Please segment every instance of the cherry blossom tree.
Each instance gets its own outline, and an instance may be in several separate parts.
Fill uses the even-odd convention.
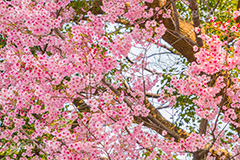
[[[0,123],[1,127],[0,142],[0,158],[7,159],[103,159],[176,159],[180,156],[191,156],[194,160],[207,159],[240,159],[240,119],[239,78],[240,50],[239,29],[240,3],[235,2],[227,3],[213,0],[208,2],[204,0],[199,1],[191,0],[187,1],[133,0],[95,0],[91,1],[49,0],[0,0],[0,7],[0,68],[1,74],[0,89]],[[163,48],[173,55],[181,55],[180,60],[187,69],[176,73],[163,70],[157,70],[153,68],[150,58],[163,53],[150,53],[150,47]],[[170,122],[161,111],[165,108],[174,108],[183,111],[179,115],[180,121]],[[131,54],[133,47],[142,49],[140,54]],[[224,7],[229,9],[227,14],[220,14]],[[195,123],[186,127],[181,126],[181,122],[188,123]],[[162,39],[170,45],[162,44]],[[156,100],[160,106],[155,105]],[[153,88],[157,93],[152,93]]]

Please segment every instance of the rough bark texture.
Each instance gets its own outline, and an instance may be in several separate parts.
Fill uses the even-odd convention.
[[[238,0],[237,11],[240,7],[240,0]],[[236,22],[240,23],[240,17],[237,17],[237,18]]]
[[[150,111],[150,113],[148,117],[135,116],[134,119],[136,123],[140,123],[144,122],[144,126],[145,126],[154,130],[161,135],[163,130],[165,130],[169,133],[166,135],[165,136],[166,138],[171,139],[172,137],[176,139],[174,140],[177,141],[181,138],[187,138],[189,135],[186,131],[182,129],[177,127],[169,121],[163,117],[159,111],[147,100],[146,101],[146,106]],[[88,105],[79,97],[74,100],[73,103],[77,108],[80,112],[90,112],[90,108],[92,108]],[[120,95],[120,92],[116,90],[111,87],[111,88],[116,95]],[[77,121],[74,121],[72,127],[72,129],[78,126]],[[132,105],[130,101],[127,99],[124,100],[129,102],[127,102],[128,105]]]
[[[190,0],[190,8],[192,11],[193,26],[196,27],[197,27],[201,28],[200,24],[199,13],[197,4],[196,0]],[[195,33],[195,39],[198,47],[202,47],[203,46],[203,42],[201,38],[197,37],[200,35],[201,35],[201,29],[199,33]]]
[[[167,29],[167,30],[163,37],[162,37],[164,41],[165,41],[169,44],[186,58],[190,62],[192,62],[196,60],[195,55],[194,57],[193,46],[197,44],[189,37],[194,36],[195,36],[193,31],[193,36],[191,33],[193,30],[193,28],[190,24],[190,23],[180,21],[180,33],[175,32],[173,21],[169,19],[165,19],[163,22]]]
[[[197,44],[195,41],[195,36],[193,24],[192,22],[186,22],[181,19],[178,19],[180,27],[180,32],[176,32],[175,23],[173,19],[163,19],[160,15],[159,18],[153,17],[157,21],[163,20],[163,22],[167,30],[165,34],[162,38],[176,50],[189,60],[189,62],[192,62],[196,60],[193,50],[193,46]],[[171,9],[171,2],[173,1],[167,0],[154,0],[154,2],[152,3],[147,3],[147,6],[150,8],[162,7],[166,4],[169,4],[163,8],[170,9]],[[104,12],[98,7],[102,5],[102,0],[95,0],[93,6],[88,10],[90,11],[94,14],[104,14]],[[79,9],[78,14],[82,14],[86,13]]]
[[[193,46],[197,44],[200,48],[203,44],[201,39],[197,37],[201,32],[199,34],[195,34],[194,27],[200,27],[200,22],[199,17],[195,15],[193,18],[193,22],[186,22],[179,18],[178,21],[179,25],[179,28],[176,28],[177,25],[175,24],[176,20],[174,18],[178,18],[177,16],[172,16],[173,18],[174,19],[164,19],[160,16],[161,17],[152,17],[157,21],[162,20],[167,30],[165,34],[162,38],[165,41],[186,58],[190,63],[196,60],[193,50]],[[150,109],[150,113],[148,117],[134,117],[136,123],[144,122],[144,126],[145,126],[154,130],[158,133],[161,134],[163,130],[169,131],[165,137],[169,139],[173,137],[177,142],[181,138],[187,138],[190,134],[182,129],[178,128],[173,124],[162,116],[160,112],[146,99],[145,104],[148,109]],[[172,9],[171,4],[176,1],[172,0],[154,0],[153,3],[147,3],[148,7],[154,9],[157,7],[163,7],[163,6],[167,9]],[[102,5],[102,0],[96,0],[93,6],[90,10],[94,14],[103,14],[103,11],[98,7]],[[194,160],[199,160],[204,158],[208,150],[199,150],[193,154]],[[208,122],[206,119],[202,119],[199,128],[199,134],[206,134],[206,129]],[[209,149],[215,159],[219,159],[219,157],[216,153],[219,151],[229,159],[229,153],[225,150],[220,150],[216,151]],[[79,99],[73,102],[76,106],[85,106],[88,111],[90,110],[90,106],[86,107],[87,106]],[[195,0],[189,0],[191,5],[190,6],[191,10],[195,12],[198,9]],[[240,128],[236,128],[236,131],[240,134]],[[240,18],[238,16],[237,22],[240,22]],[[115,91],[112,91],[117,95],[120,94]],[[237,7],[240,8],[240,0]],[[78,12],[83,14],[83,10]],[[144,27],[144,25],[141,26]]]
[[[179,22],[180,28],[180,32],[177,32],[175,26],[175,21],[172,19],[162,19],[162,17],[157,18],[159,19],[155,18],[156,22],[157,21],[163,20],[163,22],[167,30],[163,37],[161,38],[165,41],[186,58],[187,58],[189,62],[192,62],[196,60],[193,50],[193,46],[196,45],[195,38],[194,28],[192,23],[190,22],[186,22],[179,18],[178,20]],[[150,7],[148,8],[153,8],[160,7],[167,3],[168,2],[170,2],[170,0],[154,0],[154,2],[152,3],[146,4]],[[171,5],[169,5],[164,8],[168,9],[172,9]]]

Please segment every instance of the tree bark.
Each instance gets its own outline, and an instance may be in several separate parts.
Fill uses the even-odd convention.
[[[196,60],[195,56],[194,55],[193,46],[197,44],[195,40],[195,34],[193,24],[190,22],[186,22],[179,18],[180,32],[176,32],[175,24],[174,20],[167,18],[169,19],[163,19],[160,15],[158,18],[154,17],[155,20],[159,22],[159,21],[163,20],[163,23],[167,29],[165,35],[161,38],[165,41],[186,58],[190,62],[192,62]],[[166,4],[169,3],[169,5],[165,6],[165,8],[170,9],[172,9],[171,4],[172,0],[154,0],[153,3],[146,3],[149,9],[150,8],[162,7]],[[95,2],[93,6],[88,10],[90,11],[94,14],[103,14],[105,13],[101,10],[100,6],[102,6],[102,0],[97,0],[93,1]],[[85,12],[81,10],[78,10],[77,14],[85,14]]]
[[[193,22],[186,22],[179,18],[178,21],[180,28],[176,28],[175,20],[171,19],[163,19],[161,16],[157,17],[152,17],[158,22],[162,20],[167,30],[162,39],[165,41],[186,58],[190,62],[197,61],[194,55],[193,46],[197,45],[200,47],[204,45],[201,39],[197,37],[201,33],[195,34],[194,27],[200,27],[200,22],[199,17],[195,16],[193,18]],[[182,129],[178,128],[173,124],[164,118],[158,110],[146,99],[146,108],[150,109],[150,113],[148,117],[135,117],[135,122],[139,123],[144,122],[144,125],[154,130],[158,133],[161,134],[163,130],[169,130],[173,131],[168,133],[165,137],[169,139],[173,137],[175,138],[175,141],[177,141],[181,138],[187,138],[190,134]],[[160,7],[164,6],[167,9],[173,10],[170,4],[175,1],[167,0],[154,0],[153,3],[146,3],[149,8],[153,8]],[[94,14],[101,14],[105,13],[99,8],[102,4],[102,0],[95,0],[93,7],[89,10]],[[199,130],[199,134],[205,134],[207,126],[208,121],[206,119],[202,119],[200,125]],[[193,154],[194,160],[199,160],[204,157],[199,153],[203,150],[199,150]],[[191,10],[197,13],[196,11],[198,8],[195,0],[189,0],[191,3]],[[229,155],[226,150],[221,150],[222,154]],[[217,154],[215,154],[213,150],[209,150],[217,159]],[[236,128],[236,129],[240,135],[240,128]],[[73,102],[78,107],[77,101]],[[240,0],[237,7],[240,8]],[[83,11],[79,11],[80,14],[83,14]],[[238,17],[237,22],[240,22],[240,20]],[[166,6],[163,5],[170,3]],[[178,18],[176,15],[174,18]],[[117,92],[115,94],[119,95]],[[144,27],[144,25],[141,26]],[[89,108],[90,111],[90,105]]]

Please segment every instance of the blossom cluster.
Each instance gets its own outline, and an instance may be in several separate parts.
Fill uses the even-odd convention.
[[[28,0],[0,1],[0,33],[6,36],[6,45],[0,49],[0,123],[1,127],[0,142],[0,153],[12,150],[17,151],[12,155],[8,156],[7,159],[27,159],[27,157],[54,159],[98,159],[105,157],[112,159],[141,159],[145,151],[151,152],[148,159],[152,159],[159,155],[163,159],[170,159],[177,154],[182,155],[186,152],[194,152],[198,149],[205,149],[207,144],[212,141],[216,141],[213,148],[230,147],[220,143],[220,139],[228,140],[213,124],[207,129],[218,135],[217,140],[212,135],[204,136],[192,132],[187,138],[178,140],[161,138],[171,135],[167,131],[160,129],[161,135],[148,133],[144,130],[143,123],[136,125],[138,118],[146,118],[151,111],[145,105],[145,92],[150,91],[159,81],[162,75],[153,73],[154,76],[144,75],[142,71],[147,65],[142,53],[137,59],[140,61],[130,65],[122,63],[129,54],[132,47],[140,46],[147,49],[151,43],[157,43],[167,30],[161,21],[152,20],[156,17],[161,16],[168,19],[171,15],[171,10],[167,10],[165,14],[160,8],[151,9],[147,7],[146,3],[152,3],[153,0],[142,1],[138,0],[103,0],[100,9],[106,14],[96,15],[88,10],[86,15],[80,15],[80,22],[73,22],[74,10],[71,6],[70,0],[57,1],[47,0],[32,1]],[[235,122],[238,116],[240,86],[238,76],[231,77],[234,73],[238,73],[240,63],[239,56],[240,41],[236,39],[235,48],[228,48],[226,41],[222,41],[218,36],[201,35],[202,40],[206,40],[207,47],[201,49],[196,54],[197,61],[192,63],[186,72],[187,78],[182,80],[172,76],[171,85],[175,88],[164,87],[170,94],[167,98],[162,91],[160,95],[159,102],[163,103],[168,102],[171,107],[176,102],[177,96],[170,95],[176,91],[183,95],[194,95],[198,97],[193,103],[197,104],[196,112],[199,117],[212,121],[218,117],[219,110],[223,111],[223,122],[239,127],[239,123]],[[105,31],[108,24],[125,21],[129,22],[111,33]],[[236,144],[231,150],[237,156],[239,139],[233,137],[230,141]],[[226,33],[229,23],[219,24],[213,23]],[[231,98],[232,104],[221,104],[226,95]],[[238,25],[230,27],[231,32],[238,33]],[[68,23],[71,27],[67,29],[63,26]],[[126,77],[129,86],[123,83]],[[219,92],[224,92],[223,96],[219,96]],[[129,72],[124,75],[125,69]],[[159,150],[163,151],[161,156]],[[212,81],[215,74],[216,78]]]

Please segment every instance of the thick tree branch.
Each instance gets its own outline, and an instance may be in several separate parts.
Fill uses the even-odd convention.
[[[179,18],[179,17],[176,6],[175,1],[177,0],[174,0],[172,3],[173,12],[175,24],[176,28],[175,29],[176,32],[180,32]]]
[[[169,139],[174,138],[176,142],[182,138],[185,139],[189,136],[189,133],[182,129],[177,127],[172,123],[163,117],[159,111],[146,99],[145,102],[146,106],[150,111],[149,115],[147,117],[135,116],[134,118],[136,123],[140,124],[140,123],[144,122],[144,126],[145,126],[152,129],[161,135],[163,130],[167,131],[167,135],[165,135],[165,138]],[[81,98],[78,98],[73,101],[74,106],[84,106],[83,108],[79,107],[78,108],[79,112],[87,111],[89,112],[91,107],[86,104]],[[214,157],[218,157],[217,152],[221,151],[221,155],[225,155],[228,158],[230,154],[225,150],[219,149],[221,150],[214,150],[210,148],[208,151],[211,152]],[[101,81],[110,88],[115,94],[119,96],[120,92],[104,79]],[[133,104],[127,97],[124,97],[124,101],[131,109]],[[200,151],[195,152],[195,158],[201,157],[203,150],[198,150]],[[204,149],[204,153],[206,152]],[[81,109],[85,108],[84,109],[84,110]]]
[[[237,10],[239,10],[240,8],[240,0],[238,0]],[[240,17],[237,17],[236,22],[239,23],[240,23]]]
[[[192,0],[191,1],[191,8],[194,13],[193,14],[193,25],[190,23],[184,22],[183,20],[179,19],[178,18],[179,22],[180,31],[178,34],[176,31],[176,25],[174,21],[170,19],[164,19],[160,16],[159,18],[155,17],[152,17],[157,21],[158,21],[162,20],[167,29],[167,31],[163,37],[162,38],[181,54],[188,59],[189,62],[192,62],[196,60],[195,56],[194,55],[193,49],[192,49],[194,45],[202,46],[202,41],[199,41],[197,34],[194,33],[194,27],[199,27],[200,25],[197,8],[196,1]],[[161,134],[162,130],[165,129],[164,126],[171,130],[172,131],[174,131],[174,133],[168,133],[169,138],[170,137],[174,137],[175,139],[179,139],[178,134],[181,138],[185,138],[188,137],[188,133],[185,131],[178,128],[170,122],[165,119],[150,102],[146,100],[146,107],[151,111],[149,117],[138,117],[138,123],[145,121],[145,125],[149,125],[149,129],[150,128],[154,129],[157,132]],[[168,0],[154,0],[153,3],[147,3],[147,4],[149,8],[153,8],[160,7],[170,1]],[[107,83],[106,84],[114,93],[118,95],[119,94],[117,90],[113,87]],[[206,123],[201,123],[204,127],[200,127],[200,132],[204,134],[206,132],[205,129]],[[100,9],[96,10],[91,10],[93,14],[102,14]],[[133,104],[125,97],[124,100],[127,105],[130,106]],[[99,7],[101,4],[101,0],[96,0],[96,6],[92,7]],[[153,124],[156,124],[161,127],[155,128]],[[173,10],[169,4],[166,8],[171,9]],[[150,126],[151,122],[153,125]],[[203,129],[202,131],[201,128]],[[176,133],[177,135],[174,134]]]
[[[198,28],[202,27],[200,25],[200,21],[199,17],[198,8],[196,0],[190,0],[190,8],[192,11],[193,26],[196,27],[200,27]],[[195,31],[195,36],[197,44],[198,47],[202,47],[203,46],[203,42],[201,38],[197,37],[200,35],[201,35],[201,28],[199,32],[200,33],[196,33]]]
[[[193,50],[193,46],[196,45],[195,38],[194,28],[192,24],[184,21],[179,18],[178,20],[180,29],[179,33],[176,32],[176,26],[174,21],[170,19],[164,19],[160,16],[158,17],[156,16],[151,18],[155,19],[158,22],[162,20],[164,25],[167,29],[167,31],[162,38],[164,38],[162,39],[171,45],[171,46],[181,54],[188,59],[189,62],[192,62],[196,60]],[[146,3],[149,9],[150,8],[154,8],[158,7],[160,8],[164,6],[164,7],[168,9],[172,9],[170,4],[173,2],[170,0],[154,0],[153,3]],[[100,6],[102,6],[102,0],[95,0],[93,6],[87,11],[91,11],[94,14],[101,14],[105,13],[101,10]],[[85,14],[85,12],[81,10],[78,10],[77,14]],[[126,22],[123,23],[126,24]]]
[[[193,50],[193,46],[196,45],[195,38],[194,28],[191,23],[186,22],[179,18],[178,20],[179,22],[180,29],[180,33],[176,32],[176,28],[175,22],[170,19],[164,19],[160,16],[159,18],[155,17],[155,20],[158,21],[162,20],[164,22],[163,23],[167,29],[167,31],[162,37],[164,41],[165,41],[181,54],[188,59],[189,62],[192,62],[196,60]],[[160,7],[170,1],[168,0],[154,0],[153,3],[147,3],[147,5],[149,8],[153,8]],[[170,5],[166,8],[173,10]]]
[[[159,126],[160,125],[162,129],[156,128],[158,129],[153,129],[157,132],[161,134],[163,130],[170,131],[168,132],[169,136],[174,137],[176,141],[180,139],[178,138],[187,138],[188,134],[187,132],[183,130],[178,128],[173,124],[164,118],[156,108],[146,99],[145,103],[147,108],[150,110],[150,115],[146,118],[148,118],[152,121],[158,124],[155,125]],[[120,92],[116,89],[104,79],[103,78],[103,83],[107,85],[115,94],[119,96],[120,94]],[[127,97],[124,97],[124,102],[131,108],[133,104],[129,101]],[[138,121],[138,123],[142,123],[139,121]],[[139,120],[139,118],[137,119]],[[141,121],[141,118],[140,119]]]
[[[204,134],[205,136],[207,127],[208,123],[208,120],[207,120],[203,118],[202,117],[199,128],[199,133],[200,135]]]
[[[143,122],[144,122],[144,126],[148,127],[156,131],[157,133],[162,134],[162,130],[166,130],[168,134],[165,137],[169,139],[170,139],[173,137],[177,141],[181,138],[186,138],[190,135],[185,131],[177,127],[162,116],[158,110],[146,99],[146,109],[147,107],[150,111],[150,112],[149,116],[145,117],[137,116],[134,117],[136,123],[137,122],[139,124]],[[89,112],[90,110],[90,106],[89,106],[80,98],[78,98],[73,101],[73,104],[77,107],[80,112],[86,111]],[[120,92],[116,89],[108,82],[104,79],[101,81],[110,88],[116,95],[120,96]],[[127,97],[124,97],[124,101],[131,109],[133,104]],[[74,126],[72,126],[72,128],[76,127],[76,125]]]

